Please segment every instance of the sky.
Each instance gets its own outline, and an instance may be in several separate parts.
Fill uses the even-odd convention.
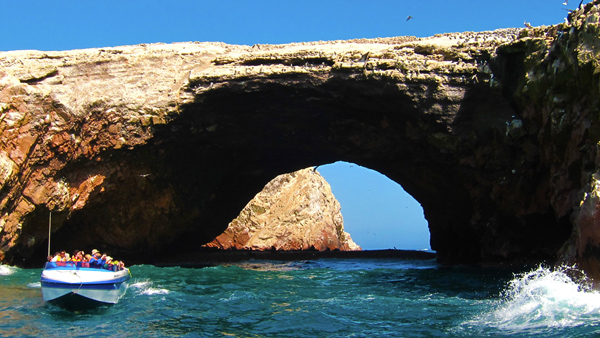
[[[0,0],[0,51],[36,49],[49,51],[107,47],[162,42],[213,41],[246,45],[403,36],[425,37],[443,33],[492,30],[500,28],[523,27],[525,21],[534,26],[558,24],[564,21],[568,13],[565,9],[575,9],[580,3],[573,0],[565,6],[564,0],[428,0],[304,0],[300,1],[272,0],[142,0],[97,1],[35,0]],[[377,172],[349,163],[339,162],[331,165],[321,166],[317,169],[332,186],[332,191],[341,204],[345,227],[357,244],[368,250],[393,248],[418,250],[429,248],[429,234],[420,205],[397,184]]]

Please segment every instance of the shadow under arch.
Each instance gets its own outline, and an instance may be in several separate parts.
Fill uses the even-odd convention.
[[[436,251],[440,261],[451,263],[479,263],[485,260],[503,260],[552,258],[571,233],[568,221],[555,219],[547,195],[523,194],[521,188],[537,189],[510,175],[522,153],[505,135],[506,125],[516,113],[501,91],[486,83],[453,81],[451,73],[445,85],[431,80],[398,82],[362,72],[353,75],[340,69],[325,77],[315,73],[227,80],[215,85],[192,81],[186,89],[195,100],[180,107],[178,114],[165,123],[153,126],[153,136],[147,143],[130,149],[108,149],[98,161],[81,161],[65,167],[60,174],[73,186],[83,184],[86,178],[96,175],[104,177],[101,189],[91,195],[84,208],[75,210],[69,216],[57,215],[64,222],[53,238],[65,248],[91,248],[101,243],[116,256],[146,262],[166,253],[196,249],[218,236],[249,200],[277,175],[316,165],[345,161],[375,170],[396,182],[422,205],[431,235],[431,248]],[[39,208],[27,221],[21,238],[30,238],[37,233],[48,233],[32,224],[45,224],[46,210]],[[14,250],[25,258],[34,254],[24,241]],[[535,176],[540,170],[535,162],[526,167]],[[43,242],[37,246],[36,255],[46,250]],[[196,92],[199,87],[211,89]]]
[[[423,206],[430,228],[432,249],[447,254],[441,258],[458,261],[478,260],[480,251],[479,232],[468,229],[472,212],[472,202],[466,179],[455,153],[456,137],[450,128],[461,105],[478,107],[479,96],[469,96],[469,88],[459,88],[443,95],[436,91],[437,84],[412,84],[410,90],[398,86],[395,82],[366,77],[354,80],[334,78],[317,85],[309,78],[300,75],[278,81],[250,80],[244,83],[228,82],[198,98],[183,110],[180,117],[156,133],[172,168],[170,181],[186,190],[184,196],[198,196],[210,212],[201,214],[206,227],[191,227],[193,236],[185,234],[185,239],[194,238],[210,241],[224,230],[227,224],[256,193],[275,176],[311,166],[339,161],[351,162],[380,172],[399,184]],[[493,116],[512,114],[511,108],[493,91],[486,97],[501,101],[493,107]],[[184,243],[180,236],[177,247],[194,245]]]

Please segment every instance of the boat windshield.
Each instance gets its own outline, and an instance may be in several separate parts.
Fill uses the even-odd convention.
[[[106,264],[102,266],[95,264],[87,262],[79,262],[68,261],[64,262],[46,262],[43,269],[68,268],[74,269],[87,268],[92,268],[104,270],[115,271],[119,271],[124,269],[120,267],[115,265],[110,265]]]

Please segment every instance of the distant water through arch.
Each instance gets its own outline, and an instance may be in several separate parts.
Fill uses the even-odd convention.
[[[318,166],[317,170],[325,179],[329,183],[336,198],[341,204],[345,230],[352,236],[353,240],[365,250],[391,249],[416,250],[430,249],[428,224],[424,217],[421,205],[398,184],[380,173],[358,165],[346,162],[337,162],[332,164]]]

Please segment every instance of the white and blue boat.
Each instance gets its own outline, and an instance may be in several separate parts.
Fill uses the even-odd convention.
[[[112,304],[116,304],[125,293],[127,289],[127,283],[131,276],[128,268],[119,268],[113,265],[109,269],[102,267],[95,267],[85,262],[47,262],[41,274],[41,288],[44,301],[69,309],[89,308],[101,305]]]

